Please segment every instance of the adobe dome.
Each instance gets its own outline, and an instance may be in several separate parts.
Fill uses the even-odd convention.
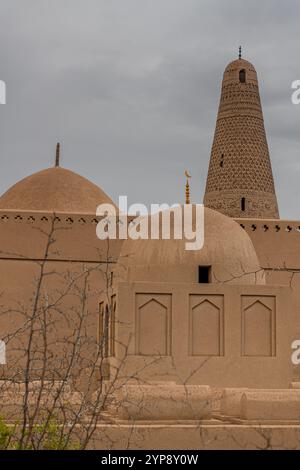
[[[265,284],[264,273],[260,266],[252,241],[246,232],[232,219],[216,211],[204,207],[204,243],[203,248],[197,251],[190,251],[185,249],[186,239],[173,239],[167,240],[163,239],[135,240],[129,239],[124,242],[120,255],[118,265],[118,275],[121,280],[125,278],[129,281],[176,282],[198,282],[198,272],[199,266],[210,267],[210,282],[215,283],[244,284]]]
[[[102,203],[113,203],[109,197],[97,186],[85,178],[67,169],[59,167],[53,167],[35,173],[21,180],[14,185],[0,197],[0,209],[35,211],[54,212],[91,213],[95,213],[98,205]]]
[[[232,80],[239,82],[239,75],[238,75],[241,70],[245,70],[246,71],[247,81],[253,81],[253,80],[257,83],[257,74],[254,65],[248,61],[244,59],[236,59],[228,64],[224,72],[223,80],[229,80],[234,81]]]

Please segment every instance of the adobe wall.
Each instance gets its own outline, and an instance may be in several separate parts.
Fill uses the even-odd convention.
[[[251,238],[259,259],[260,264],[265,271],[266,284],[284,285],[289,286],[293,289],[295,302],[295,309],[298,310],[300,303],[300,221],[265,219],[235,219]]]
[[[7,366],[0,366],[1,376],[8,378],[22,370],[24,366],[24,353],[28,339],[29,326],[28,321],[36,309],[40,315],[45,305],[51,305],[46,314],[53,320],[53,326],[48,329],[49,336],[48,340],[56,359],[65,357],[67,338],[73,336],[79,322],[80,315],[85,315],[84,329],[82,335],[86,344],[86,353],[92,357],[96,345],[99,310],[99,295],[110,289],[111,279],[111,267],[115,264],[120,248],[120,241],[101,241],[96,236],[96,226],[98,219],[90,214],[78,214],[56,213],[54,223],[52,213],[30,212],[0,211],[0,338],[6,341],[6,352]],[[35,298],[39,294],[39,306],[34,307]],[[37,341],[37,348],[41,347]],[[91,345],[88,345],[89,337]],[[47,261],[43,262],[46,256]]]
[[[291,360],[291,344],[294,338],[295,330],[300,330],[300,321],[295,312],[291,300],[292,291],[287,287],[261,286],[243,286],[157,283],[130,283],[120,282],[116,288],[116,321],[114,334],[116,339],[115,356],[109,359],[112,368],[127,352],[125,375],[129,377],[136,373],[146,380],[172,380],[178,383],[200,384],[220,387],[288,388],[297,371],[293,371]]]
[[[44,259],[50,232],[54,241],[49,248],[48,259],[55,260],[69,260],[81,262],[115,262],[118,258],[122,242],[118,240],[103,241],[98,239],[96,235],[96,225],[100,219],[92,214],[46,213],[42,212],[6,211],[1,210],[0,213],[0,259]]]
[[[22,379],[27,358],[28,344],[32,324],[34,331],[34,343],[31,348],[31,355],[35,358],[31,365],[32,378],[36,379],[45,364],[42,351],[47,344],[47,377],[59,379],[55,374],[63,374],[64,366],[70,362],[72,351],[72,343],[79,334],[81,342],[80,352],[76,352],[75,367],[79,368],[78,378],[82,369],[89,366],[96,353],[98,345],[97,333],[99,310],[99,297],[101,293],[105,292],[107,280],[106,271],[101,269],[102,265],[90,263],[48,261],[45,265],[43,274],[41,274],[40,266],[36,261],[3,259],[0,262],[0,285],[1,293],[0,318],[0,338],[6,342],[6,366],[0,365],[0,378],[14,379],[18,380]],[[39,302],[35,305],[36,296]],[[44,331],[47,337],[43,337]]]
[[[194,424],[188,423],[182,424],[178,423],[168,424],[147,423],[138,425],[126,424],[107,425],[103,424],[98,425],[89,447],[91,449],[104,449],[109,450],[118,449],[138,449],[149,450],[153,449],[178,450],[186,449],[213,450],[257,450],[300,449],[299,437],[300,425],[243,425],[220,423],[213,423],[213,425],[204,422]]]
[[[300,269],[300,221],[268,219],[243,219],[237,218],[236,221],[247,233],[250,237],[256,250],[261,266],[265,269],[287,268],[288,269]]]

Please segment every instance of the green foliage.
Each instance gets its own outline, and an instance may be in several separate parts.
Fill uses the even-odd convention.
[[[79,444],[70,441],[70,435],[64,435],[61,427],[59,423],[56,419],[52,419],[44,424],[37,424],[33,426],[31,433],[31,437],[32,441],[36,443],[40,442],[39,447],[45,450],[70,450],[79,448]],[[35,446],[30,446],[29,448],[33,448]]]
[[[0,450],[12,450],[16,449],[29,450],[37,449],[48,450],[76,450],[80,448],[80,441],[76,442],[71,440],[69,435],[64,435],[62,427],[56,419],[52,419],[40,424],[36,424],[32,426],[31,430],[27,429],[24,436],[23,442],[21,445],[20,428],[18,425],[11,425],[6,423],[3,417],[0,416]]]
[[[14,434],[14,427],[6,424],[2,416],[0,416],[0,450],[4,450],[8,448],[9,448],[12,439]]]

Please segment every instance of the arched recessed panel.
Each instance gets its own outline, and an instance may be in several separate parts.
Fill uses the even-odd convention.
[[[221,313],[219,308],[207,300],[205,300],[192,308],[191,315],[191,355],[204,355],[221,356],[221,351],[220,337],[221,331]]]
[[[243,310],[243,355],[248,356],[272,356],[273,352],[273,313],[271,309],[258,300]]]
[[[168,311],[167,307],[154,298],[152,298],[138,308],[137,328],[138,342],[138,354],[145,355],[168,355],[168,336],[169,332],[168,321]]]
[[[115,354],[115,332],[116,312],[116,300],[115,296],[112,296],[111,303],[111,314],[109,322],[109,356],[114,356]]]

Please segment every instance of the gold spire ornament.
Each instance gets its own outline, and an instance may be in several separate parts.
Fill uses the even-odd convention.
[[[185,204],[190,204],[190,193],[189,178],[191,178],[191,176],[187,170],[185,170],[186,181],[185,192]]]

